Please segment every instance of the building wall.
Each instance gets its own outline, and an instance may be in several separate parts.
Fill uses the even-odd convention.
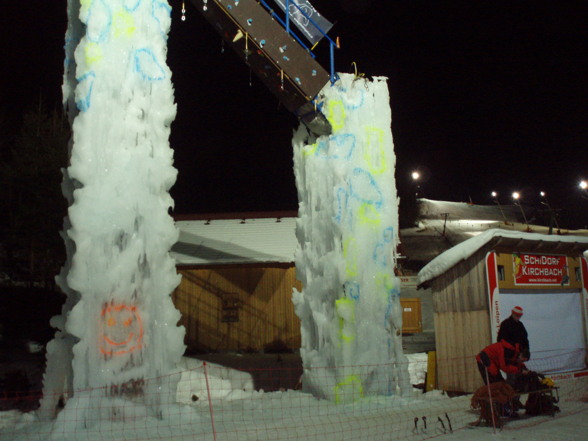
[[[270,351],[274,348],[295,351],[299,349],[301,342],[299,318],[296,316],[291,298],[293,288],[302,289],[301,283],[296,278],[295,266],[291,265],[276,264],[270,265],[249,265],[181,267],[177,270],[182,276],[182,281],[172,295],[173,302],[182,315],[180,323],[186,328],[185,342],[189,352]],[[412,286],[410,282],[403,282],[402,297],[410,296],[412,301],[420,300],[421,314],[417,314],[423,325],[416,336],[417,342],[406,341],[408,352],[416,352],[411,347],[434,346],[432,304],[429,290],[405,290],[404,285]],[[430,339],[423,342],[417,339],[425,333],[429,333]],[[414,333],[414,329],[404,331]],[[410,340],[410,335],[404,338]]]
[[[417,289],[417,283],[416,276],[404,276],[399,276],[401,283],[400,299],[403,310],[403,337],[402,341],[403,349],[405,354],[427,352],[435,350],[435,332],[432,293],[430,288],[422,289]],[[411,326],[417,318],[421,328],[416,332]],[[414,305],[415,300],[419,302],[420,306],[418,312]],[[418,317],[413,317],[416,312]],[[407,313],[407,309],[412,310]]]
[[[449,391],[472,392],[483,384],[477,368],[475,356],[479,351],[489,344],[491,339],[486,284],[485,259],[486,250],[480,250],[467,260],[460,263],[432,281],[433,301],[438,372],[438,388]]]
[[[417,285],[416,276],[399,276],[401,283],[400,297],[402,302],[405,298],[416,299],[420,299],[421,324],[423,333],[434,333],[434,320],[432,296],[431,290],[428,288],[422,289],[417,289]]]
[[[182,314],[181,323],[186,329],[185,342],[190,352],[253,351],[259,352],[277,347],[284,349],[297,350],[300,346],[300,322],[294,311],[291,299],[292,287],[302,288],[300,282],[296,279],[295,266],[275,264],[273,265],[244,265],[184,268],[178,270],[182,277],[182,281],[172,296],[175,305]]]

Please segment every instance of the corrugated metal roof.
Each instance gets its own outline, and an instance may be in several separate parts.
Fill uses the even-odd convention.
[[[253,218],[231,219],[191,220],[176,221],[176,225],[180,231],[179,241],[172,247],[171,253],[179,265],[241,264],[248,263],[292,263],[298,243],[295,234],[296,217],[283,217],[281,218]]]

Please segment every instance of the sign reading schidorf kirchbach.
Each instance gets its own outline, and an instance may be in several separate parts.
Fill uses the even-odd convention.
[[[525,253],[515,253],[511,253],[514,272],[513,274],[515,286],[564,286],[569,285],[570,280],[568,270],[568,257],[559,255],[544,255]]]

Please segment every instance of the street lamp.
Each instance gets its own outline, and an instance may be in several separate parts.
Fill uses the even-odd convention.
[[[411,174],[412,179],[416,186],[416,188],[415,197],[418,198],[419,197],[420,187],[419,181],[420,177],[420,173],[417,171],[413,171]]]
[[[582,197],[588,199],[588,194],[587,196],[588,190],[588,181],[584,180],[581,180],[579,183],[579,187],[582,191]]]
[[[515,205],[518,205],[520,209],[523,216],[524,221],[527,226],[527,231],[530,231],[530,228],[524,211],[519,201],[520,197],[520,193],[515,191],[515,192],[512,193],[512,197],[514,201]]]
[[[545,205],[548,209],[550,214],[549,229],[548,235],[552,235],[553,226],[554,222],[559,231],[560,228],[554,211],[548,202],[546,197],[546,193],[542,191],[540,191],[540,195],[542,199],[541,204]]]
[[[500,203],[499,204],[498,197],[498,193],[492,190],[491,195],[494,201],[497,205],[499,209],[504,220],[505,224],[508,224],[507,220]]]

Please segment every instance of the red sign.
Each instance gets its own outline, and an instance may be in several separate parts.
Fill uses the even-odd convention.
[[[521,253],[517,254],[513,252],[514,280],[516,285],[560,285],[562,286],[569,285],[569,279],[567,261],[567,256],[547,255],[541,255]]]

